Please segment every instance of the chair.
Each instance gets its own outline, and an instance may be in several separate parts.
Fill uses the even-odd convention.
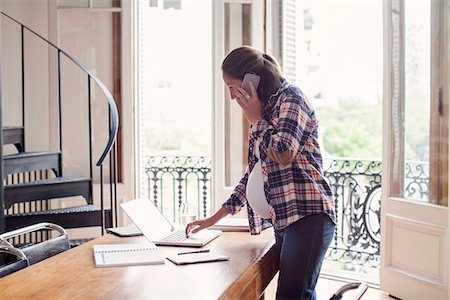
[[[30,266],[34,264],[71,248],[67,232],[61,226],[51,223],[43,222],[32,225],[4,233],[0,235],[0,242],[11,245],[7,240],[15,237],[34,232],[45,230],[53,230],[58,231],[59,235],[48,240],[34,244],[27,245],[20,249],[28,260]]]
[[[18,260],[8,263],[4,265],[0,266],[0,278],[6,276],[19,270],[25,268],[29,266],[29,262],[27,258],[24,253],[20,250],[9,245],[5,244],[0,244],[0,253],[3,253],[14,256],[19,259]]]
[[[340,300],[345,292],[355,289],[356,289],[355,293],[352,299],[357,300],[361,299],[361,298],[368,288],[368,286],[366,282],[353,282],[344,285],[329,299],[332,300]]]

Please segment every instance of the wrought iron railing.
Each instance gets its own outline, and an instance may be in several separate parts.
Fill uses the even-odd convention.
[[[413,199],[422,200],[427,200],[429,191],[429,164],[427,163],[415,161],[408,161],[405,167],[405,197]]]
[[[381,193],[381,162],[368,160],[334,159],[324,161],[324,174],[330,183],[336,202],[337,224],[334,237],[327,253],[326,258],[333,261],[338,261],[346,264],[345,268],[352,269],[347,266],[380,267],[380,215]],[[200,217],[205,217],[209,214],[211,189],[211,159],[207,157],[151,156],[145,168],[147,176],[146,187],[148,197],[169,216],[176,222],[178,215],[178,207],[185,201],[195,203]],[[429,180],[427,163],[408,162],[405,167],[405,193],[407,197],[419,199],[427,197]]]
[[[324,174],[328,180],[331,186],[335,200],[336,207],[337,223],[334,236],[326,256],[328,259],[354,265],[354,264],[374,267],[378,267],[380,263],[379,247],[380,239],[380,211],[381,189],[381,161],[375,161],[335,159],[325,163]]]
[[[195,205],[198,217],[206,217],[210,209],[211,181],[211,159],[206,157],[192,156],[181,157],[177,156],[173,157],[165,156],[151,156],[148,161],[145,171],[147,175],[147,195],[155,204],[163,210],[167,217],[171,216],[172,220],[176,222],[178,217],[178,209],[183,202],[188,202]]]

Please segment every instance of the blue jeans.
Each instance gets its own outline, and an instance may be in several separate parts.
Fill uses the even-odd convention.
[[[276,245],[280,252],[279,272],[278,285],[276,296],[277,299],[316,299],[315,288],[320,271],[323,259],[333,236],[335,225],[325,213],[321,213],[302,218],[284,229],[275,231]]]

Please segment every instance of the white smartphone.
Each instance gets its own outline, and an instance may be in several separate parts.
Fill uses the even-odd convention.
[[[260,81],[260,76],[254,74],[248,73],[247,72],[244,76],[242,83],[242,88],[248,92],[250,96],[252,95],[249,83],[251,81],[255,87],[255,89],[257,89]]]

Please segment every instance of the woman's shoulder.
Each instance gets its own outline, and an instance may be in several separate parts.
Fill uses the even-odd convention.
[[[306,105],[307,107],[311,107],[311,105],[305,94],[302,89],[298,86],[294,84],[288,83],[286,87],[280,95],[280,100],[283,102],[287,101],[289,102],[296,103],[300,105]]]

